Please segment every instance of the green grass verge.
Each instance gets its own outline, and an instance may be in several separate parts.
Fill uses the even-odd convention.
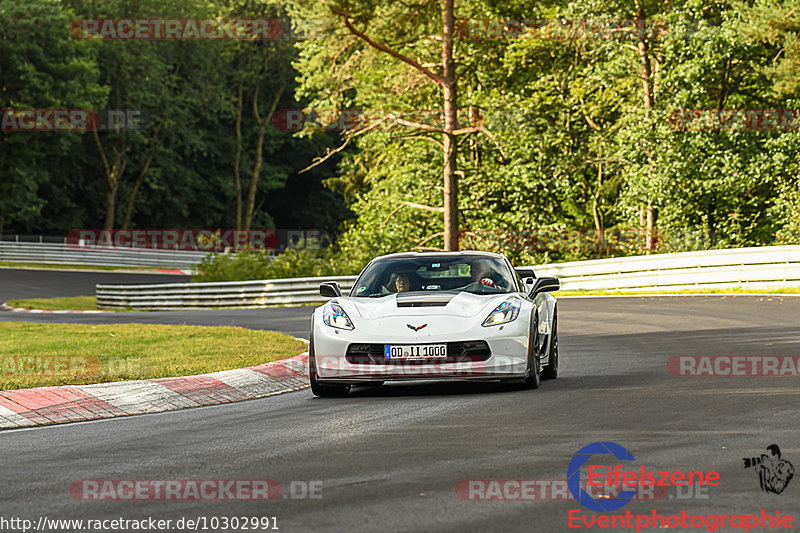
[[[22,322],[6,322],[0,325],[0,390],[56,385],[81,384],[199,374],[256,365],[297,355],[306,349],[303,343],[286,334],[276,332],[251,330],[237,327],[220,327],[135,324],[97,325],[75,324],[42,324]]]
[[[27,263],[5,262],[0,262],[0,267],[10,268],[33,269],[64,270],[104,271],[124,271],[133,270],[152,271],[163,267],[145,266],[121,266],[99,265],[74,265],[64,264],[42,263]]]
[[[699,295],[706,294],[762,294],[766,295],[775,294],[800,294],[800,287],[794,288],[772,289],[750,289],[739,287],[734,288],[708,289],[659,290],[617,291],[607,290],[583,291],[559,291],[553,294],[557,296],[592,296],[615,295],[659,295],[668,294],[691,295],[695,294]]]
[[[77,297],[47,298],[11,300],[7,302],[8,306],[27,309],[54,310],[97,310],[96,303],[96,297],[92,296],[79,296]]]

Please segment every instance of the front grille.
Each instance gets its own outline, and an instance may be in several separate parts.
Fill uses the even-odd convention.
[[[486,341],[447,342],[447,354],[445,358],[418,360],[386,360],[384,354],[384,344],[349,344],[346,353],[346,360],[352,364],[366,364],[379,365],[402,364],[412,365],[417,364],[434,364],[467,362],[486,361],[492,354]]]

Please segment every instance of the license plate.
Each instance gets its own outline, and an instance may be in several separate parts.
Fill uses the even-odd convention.
[[[385,345],[385,359],[427,359],[446,358],[447,354],[447,344],[430,344],[428,345]]]

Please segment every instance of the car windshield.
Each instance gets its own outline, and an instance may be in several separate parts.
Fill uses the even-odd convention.
[[[515,288],[513,276],[503,259],[488,256],[470,255],[428,255],[417,257],[402,257],[388,258],[375,261],[369,265],[358,279],[351,292],[352,297],[378,297],[401,292],[411,292],[462,291],[478,294],[493,294],[514,292]]]

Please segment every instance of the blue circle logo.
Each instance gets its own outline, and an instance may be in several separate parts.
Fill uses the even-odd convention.
[[[614,511],[623,507],[635,497],[637,491],[622,491],[614,498],[596,500],[581,487],[580,470],[583,465],[587,463],[593,455],[613,455],[618,459],[622,461],[634,460],[634,456],[622,446],[613,442],[601,441],[589,444],[578,451],[573,457],[568,466],[567,475],[567,483],[572,497],[583,506],[591,510],[602,512]]]

